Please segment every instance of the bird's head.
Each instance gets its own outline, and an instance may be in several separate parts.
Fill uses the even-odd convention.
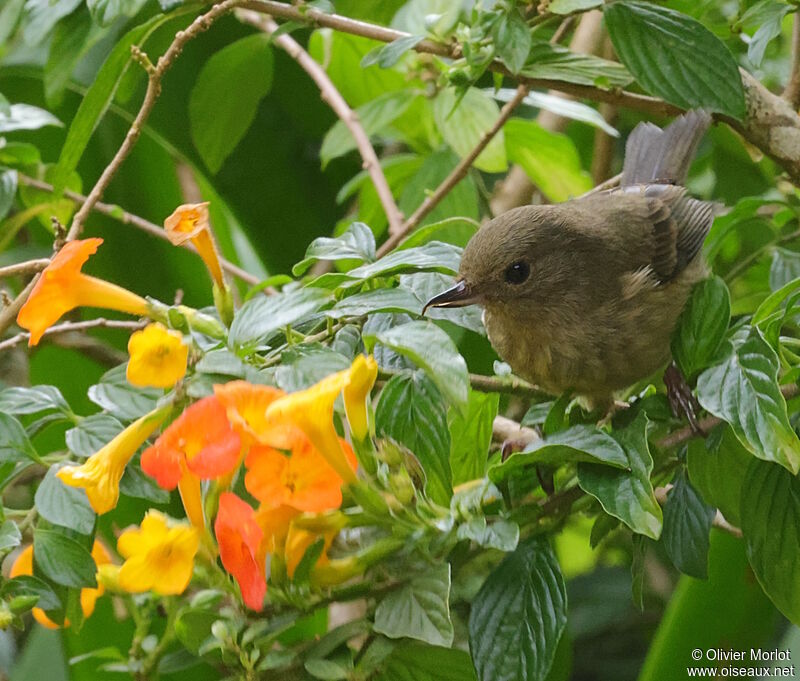
[[[569,254],[564,253],[564,226],[560,209],[555,206],[525,206],[505,213],[486,224],[471,239],[463,253],[456,285],[429,300],[425,307],[458,307],[475,303],[489,307],[513,303],[543,304],[551,296],[555,296],[568,279],[572,268]]]

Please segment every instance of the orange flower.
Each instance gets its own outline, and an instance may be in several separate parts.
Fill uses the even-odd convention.
[[[178,206],[172,214],[165,220],[164,225],[167,236],[173,245],[181,245],[189,240],[194,245],[204,262],[216,285],[221,289],[225,288],[224,278],[216,246],[211,235],[209,218],[208,201],[197,204],[186,204]]]
[[[37,344],[48,327],[52,325],[65,313],[79,306],[97,307],[121,311],[138,316],[147,316],[148,304],[145,299],[117,285],[81,273],[81,268],[103,241],[100,237],[69,242],[57,253],[41,274],[29,297],[17,316],[19,326],[30,331],[29,346]]]
[[[283,553],[286,539],[292,519],[301,513],[294,508],[284,505],[276,507],[269,507],[261,505],[256,513],[255,519],[264,533],[259,552],[259,557],[263,561],[266,553]]]
[[[24,575],[33,575],[33,546],[29,545],[21,552],[14,562],[9,574],[9,578]],[[93,613],[97,599],[104,593],[104,587],[99,581],[97,587],[81,589],[80,596],[81,609],[86,619]],[[91,554],[99,571],[102,565],[111,563],[111,557],[107,549],[99,540],[95,540]],[[35,620],[45,627],[51,629],[56,629],[60,627],[51,620],[41,608],[33,608],[32,613]],[[63,626],[69,627],[69,620],[65,618]]]
[[[295,440],[290,457],[270,447],[253,446],[244,461],[248,471],[245,477],[245,485],[248,491],[266,507],[275,507],[286,505],[303,512],[320,512],[337,508],[342,504],[342,478],[336,473],[305,436],[301,434]],[[340,441],[350,466],[354,470],[357,464],[353,451],[345,441]]]
[[[371,356],[358,355],[353,362],[350,371],[350,379],[343,389],[343,398],[347,417],[353,438],[358,441],[364,440],[369,433],[367,401],[371,390],[377,377],[378,369],[377,361]]]
[[[284,391],[269,386],[253,384],[240,380],[214,386],[215,395],[226,409],[227,417],[234,429],[240,436],[245,447],[257,442],[281,449],[289,449],[294,438],[292,437],[294,429],[288,428],[283,424],[276,425],[268,423],[265,416],[267,407],[277,399],[286,395]]]
[[[292,393],[270,404],[266,411],[267,423],[276,425],[287,423],[301,429],[313,445],[343,480],[348,483],[352,482],[357,478],[342,448],[333,423],[334,404],[338,396],[349,382],[350,370],[345,370],[331,375],[307,389]]]
[[[324,549],[314,565],[324,565],[328,563],[328,559],[327,552],[331,545],[336,532],[329,532],[322,535],[299,527],[292,523],[289,527],[288,533],[286,539],[284,553],[286,564],[287,574],[292,578],[307,549],[321,537],[324,539]]]
[[[232,429],[222,405],[215,397],[211,396],[200,400],[186,409],[141,456],[141,467],[144,472],[154,478],[161,487],[170,490],[178,486],[188,517],[196,527],[204,527],[199,480],[218,478],[232,471],[239,462],[241,450],[241,438]]]
[[[214,528],[220,552],[220,558],[224,567],[236,580],[239,585],[243,600],[246,606],[258,612],[262,609],[267,586],[263,558],[260,553],[260,546],[265,533],[257,522],[255,510],[233,493],[225,492],[220,496],[218,513],[215,522]]]

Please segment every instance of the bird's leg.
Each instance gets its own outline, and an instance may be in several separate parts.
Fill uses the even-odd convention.
[[[630,404],[627,402],[619,400],[610,400],[607,404],[605,412],[602,418],[597,422],[597,426],[600,428],[610,425],[614,417],[618,412],[629,408]]]
[[[532,442],[543,437],[541,430],[537,425],[529,430],[534,431],[535,437],[531,437],[529,433],[521,432],[518,437],[509,437],[502,441],[501,448],[501,461],[505,461],[514,453],[522,451]]]
[[[698,435],[707,435],[700,426],[697,417],[697,413],[701,408],[686,379],[676,364],[672,362],[665,372],[663,379],[667,390],[667,394],[672,413],[677,419],[685,415],[693,432]]]

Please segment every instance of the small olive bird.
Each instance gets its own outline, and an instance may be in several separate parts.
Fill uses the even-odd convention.
[[[476,303],[484,307],[484,322],[491,344],[517,374],[555,395],[570,390],[586,398],[592,407],[610,407],[614,392],[627,387],[664,366],[670,358],[670,337],[693,286],[708,274],[700,250],[714,218],[714,204],[688,197],[684,185],[696,148],[712,120],[708,113],[696,109],[677,118],[663,130],[651,123],[641,123],[630,133],[619,187],[594,193],[556,205],[530,205],[510,210],[487,223],[473,237],[464,249],[457,285],[427,301],[427,307],[455,307]]]

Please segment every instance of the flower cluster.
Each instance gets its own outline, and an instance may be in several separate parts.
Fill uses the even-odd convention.
[[[368,396],[378,374],[374,358],[359,355],[349,369],[333,374],[305,390],[289,393],[269,386],[237,381],[215,386],[214,393],[185,408],[141,454],[141,469],[165,490],[179,490],[188,522],[175,522],[151,510],[138,528],[125,531],[119,538],[117,548],[124,561],[115,578],[119,589],[130,592],[152,591],[164,595],[181,593],[191,581],[194,560],[203,547],[212,559],[217,551],[223,567],[238,583],[244,604],[255,610],[261,609],[266,591],[266,556],[274,556],[291,578],[307,549],[321,539],[326,549],[334,539],[335,527],[313,533],[294,522],[301,514],[320,514],[338,509],[342,503],[342,485],[356,481],[357,460],[351,445],[336,433],[333,405],[341,394],[353,440],[362,440],[368,435]],[[126,466],[152,433],[169,418],[172,408],[167,405],[139,419],[82,464],[63,467],[56,475],[68,485],[85,488],[94,511],[102,515],[115,507],[119,496],[119,485]],[[323,550],[318,563],[323,566],[328,559]]]

